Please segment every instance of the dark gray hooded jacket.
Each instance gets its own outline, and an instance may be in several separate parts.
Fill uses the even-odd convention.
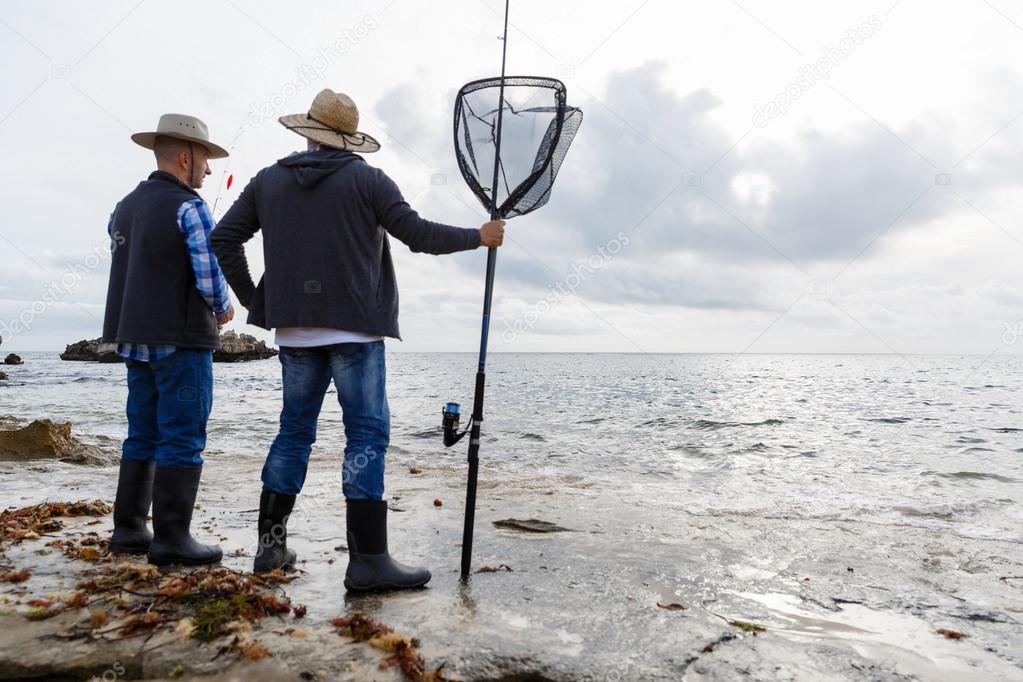
[[[406,203],[394,182],[382,171],[367,164],[360,156],[347,151],[323,149],[291,155],[262,170],[253,178],[211,234],[211,242],[223,272],[244,307],[249,308],[248,323],[268,329],[286,327],[326,327],[367,334],[400,338],[398,323],[398,293],[387,233],[391,234],[417,252],[446,254],[479,247],[479,232],[424,220]],[[257,286],[252,279],[242,245],[258,231],[262,231],[265,272]]]

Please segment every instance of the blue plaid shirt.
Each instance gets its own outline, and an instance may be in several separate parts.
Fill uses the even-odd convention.
[[[209,235],[216,223],[204,199],[197,198],[186,201],[181,204],[177,212],[177,222],[183,235],[196,279],[196,287],[217,316],[226,312],[231,308],[228,285],[209,243]],[[172,345],[158,345],[122,343],[117,346],[117,353],[123,357],[145,362],[156,360],[169,356],[178,349]],[[113,216],[108,225],[108,234],[112,231]]]

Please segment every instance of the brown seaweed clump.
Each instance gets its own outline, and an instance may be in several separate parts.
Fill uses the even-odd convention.
[[[109,514],[113,507],[98,499],[91,501],[65,502],[49,502],[0,512],[0,542],[15,542],[38,539],[43,536],[63,529],[60,517],[101,516]]]
[[[249,660],[256,660],[270,655],[269,651],[249,635],[265,617],[303,616],[306,608],[293,605],[278,586],[293,579],[278,571],[258,576],[242,573],[223,566],[160,573],[154,566],[126,562],[116,565],[105,565],[91,571],[91,575],[78,583],[73,594],[64,604],[65,608],[89,607],[92,614],[88,622],[79,622],[66,636],[70,638],[97,638],[118,639],[153,633],[159,629],[174,630],[179,636],[205,642],[230,638],[223,648]]]
[[[405,677],[416,682],[446,682],[451,680],[443,672],[443,664],[435,669],[428,670],[425,662],[418,650],[419,642],[416,638],[409,638],[396,633],[386,625],[375,621],[360,613],[356,613],[349,616],[335,619],[331,623],[337,630],[340,635],[348,637],[357,642],[365,642],[388,655],[381,667],[397,667]]]

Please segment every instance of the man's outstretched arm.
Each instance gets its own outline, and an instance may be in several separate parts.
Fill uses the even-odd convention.
[[[395,183],[382,172],[377,170],[372,192],[372,201],[379,223],[389,233],[407,245],[414,252],[421,252],[439,255],[474,249],[480,247],[498,247],[503,243],[504,221],[489,221],[478,229],[461,228],[425,220],[405,201]]]

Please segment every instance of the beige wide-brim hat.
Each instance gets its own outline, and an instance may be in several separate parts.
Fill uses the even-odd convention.
[[[339,149],[365,153],[375,152],[381,148],[378,141],[366,133],[358,131],[359,113],[354,101],[345,94],[324,89],[315,97],[308,113],[281,116],[278,121],[287,128],[308,139]]]
[[[208,128],[204,122],[193,116],[178,114],[165,114],[160,117],[156,131],[136,133],[131,136],[132,140],[144,148],[153,149],[157,137],[169,137],[199,144],[205,147],[209,152],[209,159],[216,159],[229,157],[228,151],[210,141]]]

